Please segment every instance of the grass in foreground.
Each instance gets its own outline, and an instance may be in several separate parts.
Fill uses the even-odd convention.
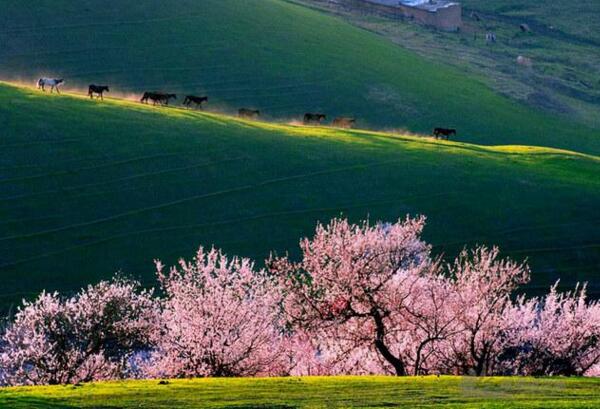
[[[571,378],[567,379],[435,377],[402,378],[386,377],[307,377],[300,378],[171,380],[167,385],[159,385],[157,380],[144,381],[114,382],[67,386],[10,388],[0,389],[0,407],[19,409],[100,408],[104,409],[153,408],[217,408],[242,409],[259,408],[268,409],[317,408],[433,408],[437,407],[452,408],[600,408],[600,379]]]
[[[554,149],[520,146],[487,147],[457,142],[437,142],[429,138],[246,121],[215,114],[158,108],[120,100],[92,101],[83,97],[47,95],[28,89],[0,85],[2,135],[0,165],[0,303],[4,308],[43,289],[69,292],[121,270],[154,286],[153,258],[159,258],[171,265],[179,257],[190,257],[200,245],[216,245],[227,252],[264,260],[271,250],[296,252],[299,238],[312,234],[316,221],[325,221],[342,213],[354,221],[363,218],[392,221],[411,213],[429,216],[424,238],[435,245],[434,251],[453,257],[464,245],[499,244],[505,254],[521,261],[528,257],[535,273],[531,287],[544,290],[559,277],[564,287],[588,280],[593,294],[599,293],[600,233],[597,211],[600,205],[599,157]]]

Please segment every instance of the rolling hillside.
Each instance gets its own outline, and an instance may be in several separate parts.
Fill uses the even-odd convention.
[[[124,94],[153,90],[210,95],[210,107],[230,111],[241,106],[255,107],[275,118],[297,118],[307,111],[323,111],[331,115],[356,115],[363,126],[393,129],[404,128],[417,132],[429,132],[436,126],[457,127],[460,141],[488,144],[524,144],[556,147],[594,154],[600,154],[600,132],[524,107],[496,94],[476,78],[441,63],[433,63],[378,36],[312,10],[280,0],[173,0],[113,1],[109,8],[100,0],[89,0],[78,2],[39,0],[34,8],[20,0],[5,0],[0,18],[0,78],[30,82],[42,75],[65,77],[71,89],[92,83],[106,83]]]
[[[347,6],[344,1],[314,0],[292,0],[343,19],[349,23],[380,35],[404,49],[408,49],[433,62],[456,67],[466,76],[480,77],[495,92],[509,97],[514,101],[563,118],[583,123],[600,130],[600,42],[596,33],[597,21],[600,16],[600,2],[593,0],[583,0],[569,3],[561,2],[542,2],[538,0],[463,0],[463,26],[459,32],[443,32],[406,20],[400,21]],[[519,54],[532,60],[531,67],[520,66],[516,61]],[[494,33],[498,39],[495,43],[486,42],[486,33]],[[521,31],[520,24],[527,24],[531,30],[528,34]]]
[[[299,237],[312,233],[315,223],[343,213],[353,220],[369,217],[373,220],[394,220],[409,213],[429,216],[425,237],[435,245],[435,251],[453,256],[462,246],[483,243],[500,245],[506,254],[520,260],[528,257],[535,273],[531,291],[546,287],[560,277],[564,286],[572,286],[577,280],[589,280],[593,295],[600,296],[600,221],[597,210],[600,205],[600,157],[550,149],[521,146],[486,147],[454,142],[436,142],[428,138],[245,121],[216,114],[147,106],[122,100],[91,101],[85,97],[48,95],[36,90],[1,84],[0,125],[2,129],[0,165],[0,304],[4,306],[44,289],[68,291],[109,276],[119,270],[154,284],[153,258],[160,258],[169,264],[181,256],[190,257],[200,244],[222,246],[228,253],[249,256],[261,263],[271,250],[296,252]]]
[[[520,378],[431,377],[324,377],[249,379],[219,379],[173,380],[165,385],[159,385],[157,380],[145,381],[109,382],[67,387],[63,386],[8,388],[0,389],[0,406],[16,409],[58,409],[81,408],[124,409],[145,407],[170,409],[174,407],[185,409],[199,408],[246,409],[256,408],[271,409],[328,408],[382,408],[386,407],[413,408],[483,409],[536,408],[543,409],[566,408],[595,408],[600,404],[599,379],[565,378],[544,379]]]
[[[463,4],[468,8],[491,14],[496,14],[508,18],[520,18],[524,20],[535,28],[541,28],[546,27],[555,31],[559,31],[558,35],[562,34],[580,42],[594,43],[600,46],[600,33],[595,29],[600,23],[600,6],[596,0],[581,0],[569,3],[566,7],[562,2],[542,2],[535,0],[497,0],[485,2],[480,2],[476,0],[463,0]]]

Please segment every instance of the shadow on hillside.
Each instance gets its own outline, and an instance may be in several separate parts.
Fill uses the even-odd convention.
[[[82,409],[81,405],[74,403],[61,401],[60,399],[55,399],[39,397],[34,397],[25,396],[21,397],[8,399],[5,401],[0,401],[0,408],[29,409]],[[124,409],[123,405],[93,405],[91,406],[85,406],[86,409]]]
[[[4,407],[18,409],[80,409],[84,407],[87,409],[125,409],[126,407],[121,404],[109,405],[111,404],[85,406],[75,403],[69,403],[56,399],[37,397],[20,397],[4,400],[6,401],[0,401],[0,407],[4,408]],[[221,408],[226,409],[297,409],[299,406],[295,406],[283,404],[256,404],[246,403],[248,404],[243,404],[224,406]]]
[[[19,409],[70,409],[81,408],[77,406],[56,400],[39,397],[19,397],[17,398],[12,398],[4,400],[0,400],[0,407]],[[117,407],[111,406],[105,406],[101,407],[97,407],[94,409],[117,409]]]

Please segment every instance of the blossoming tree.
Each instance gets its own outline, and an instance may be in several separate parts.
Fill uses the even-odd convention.
[[[160,377],[366,374],[420,375],[427,374],[496,375],[598,375],[600,371],[600,302],[587,300],[585,284],[568,293],[560,293],[556,284],[545,297],[514,296],[516,290],[530,279],[527,265],[500,258],[498,248],[479,247],[461,252],[452,264],[432,258],[430,246],[421,239],[424,217],[389,224],[364,222],[355,225],[342,218],[317,227],[313,237],[300,240],[301,258],[295,262],[286,257],[270,257],[266,270],[257,270],[249,259],[229,258],[217,249],[199,249],[193,261],[183,261],[167,270],[158,260],[156,264],[163,296],[155,297],[152,291],[141,290],[138,283],[119,278],[87,287],[68,299],[44,292],[34,301],[24,303],[14,318],[0,334],[0,384],[59,384],[137,376]]]
[[[1,337],[0,368],[4,383],[15,384],[62,384],[127,377],[129,360],[135,352],[148,347],[148,338],[154,325],[155,303],[151,292],[139,290],[139,283],[118,278],[110,282],[104,281],[96,285],[87,287],[71,298],[63,299],[56,293],[42,293],[34,302],[25,302]]]
[[[166,273],[161,262],[156,262],[159,281],[165,294],[159,324],[153,336],[156,351],[149,367],[149,373],[158,376],[184,377],[199,376],[243,376],[270,375],[279,365],[280,355],[278,351],[281,338],[276,326],[278,293],[274,282],[262,271],[255,271],[253,265],[248,259],[229,258],[214,248],[208,251],[200,248],[192,262],[181,260],[178,267],[173,267]]]
[[[426,273],[431,264],[429,260],[429,246],[419,239],[424,223],[424,217],[391,224],[371,224],[353,225],[343,219],[335,219],[325,226],[318,224],[314,238],[301,240],[302,260],[297,264],[285,258],[273,258],[269,261],[270,271],[279,277],[282,287],[287,289],[283,301],[284,308],[291,325],[310,332],[321,340],[320,345],[331,355],[330,360],[347,363],[343,371],[348,371],[348,362],[360,373],[379,372],[391,369],[397,375],[407,375],[406,363],[399,351],[399,345],[402,341],[402,312],[406,307],[415,277]]]

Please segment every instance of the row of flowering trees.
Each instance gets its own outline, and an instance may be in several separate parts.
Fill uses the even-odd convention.
[[[0,335],[0,384],[60,384],[129,377],[278,376],[295,375],[366,374],[422,375],[426,374],[511,375],[597,375],[600,364],[600,303],[587,300],[585,285],[569,293],[560,293],[554,285],[547,296],[535,298],[515,297],[515,290],[530,279],[527,266],[499,258],[498,250],[481,247],[461,253],[450,265],[431,257],[431,247],[420,239],[425,218],[408,219],[392,224],[352,224],[343,219],[334,219],[327,225],[318,225],[314,237],[301,240],[302,258],[298,261],[272,256],[260,271],[248,259],[228,258],[218,250],[200,248],[195,258],[168,269],[156,261],[160,297],[137,283],[120,277],[89,287],[69,298],[43,292],[35,301],[25,302]]]

